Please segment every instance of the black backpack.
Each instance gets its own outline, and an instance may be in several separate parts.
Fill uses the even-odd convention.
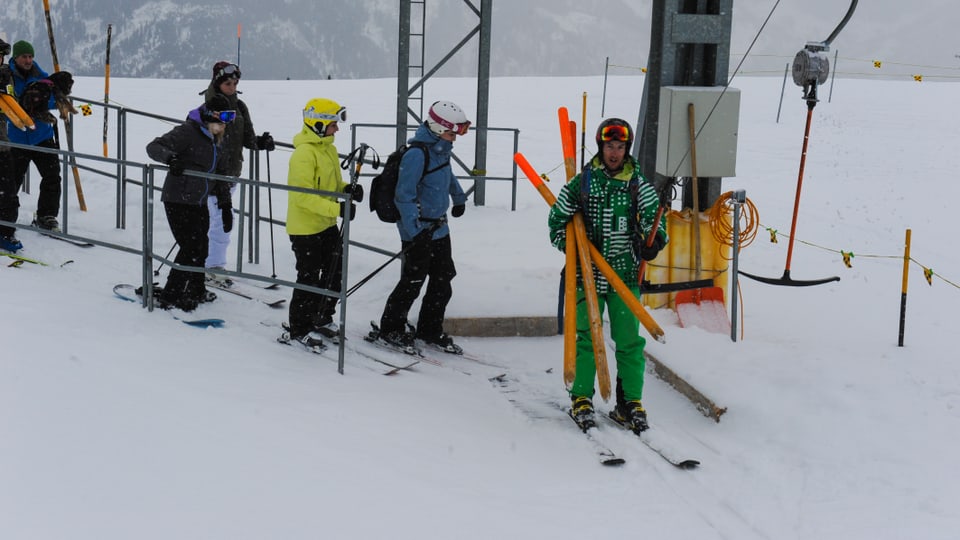
[[[429,155],[426,145],[420,142],[413,142],[408,145],[404,145],[389,155],[382,172],[372,179],[370,193],[370,211],[375,212],[381,221],[389,223],[396,223],[401,217],[395,203],[395,192],[398,181],[399,170],[401,159],[408,149],[415,147],[420,148],[424,153],[424,169],[420,178],[447,165],[443,164],[431,170],[427,169],[429,162]]]

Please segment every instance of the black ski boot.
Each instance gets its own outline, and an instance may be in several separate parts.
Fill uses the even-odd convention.
[[[416,348],[415,343],[414,335],[403,331],[403,330],[383,332],[375,323],[371,322],[372,329],[364,339],[369,342],[384,348],[410,355],[420,356],[420,351]]]
[[[285,331],[276,339],[279,343],[296,346],[309,352],[320,354],[326,349],[326,345],[324,344],[320,335],[314,332],[310,332],[301,336],[292,336],[289,331]]]
[[[569,414],[570,416],[584,432],[592,428],[596,427],[595,413],[591,399],[588,397],[581,396],[572,398],[572,405]]]
[[[454,340],[446,333],[442,333],[436,336],[426,336],[418,335],[417,339],[421,340],[424,344],[441,351],[447,353],[459,355],[463,355],[463,349],[452,341]]]
[[[622,405],[617,405],[609,414],[610,418],[638,435],[649,428],[646,412],[639,400],[625,401]]]

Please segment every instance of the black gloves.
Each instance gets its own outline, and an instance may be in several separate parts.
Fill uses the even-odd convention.
[[[169,170],[170,174],[176,176],[183,176],[185,169],[185,165],[181,159],[175,154],[169,158],[167,163]]]
[[[275,151],[275,145],[273,137],[271,136],[269,132],[264,132],[263,134],[256,138],[257,149],[268,151]]]
[[[70,96],[74,82],[71,72],[61,71],[49,75],[48,79],[51,81],[56,89],[65,96]]]
[[[343,190],[344,193],[351,195],[351,200],[357,203],[363,202],[364,194],[363,186],[359,184],[355,184],[351,183],[346,185]]]
[[[349,218],[352,222],[356,215],[356,206],[353,202],[349,202],[349,210],[347,210],[348,206],[347,207],[348,202],[342,201],[340,203],[340,217],[346,219],[349,211]]]
[[[232,206],[228,205],[221,208],[221,215],[224,233],[230,233],[233,227],[233,223]]]
[[[465,211],[465,204],[457,204],[452,207],[451,213],[452,217],[457,218],[461,217]]]
[[[641,258],[646,261],[651,261],[657,257],[658,253],[662,250],[665,245],[665,242],[663,238],[660,234],[655,234],[651,246],[646,246],[646,242],[641,240],[639,248],[639,253]]]
[[[231,232],[233,226],[232,203],[229,184],[225,182],[217,182],[214,191],[217,201],[217,206],[221,211],[221,215],[223,226],[223,231],[227,233]]]

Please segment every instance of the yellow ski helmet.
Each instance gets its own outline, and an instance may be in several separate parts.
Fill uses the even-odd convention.
[[[303,119],[304,123],[320,136],[324,136],[327,126],[333,122],[346,122],[346,108],[332,100],[324,98],[313,98],[307,102],[303,110]]]

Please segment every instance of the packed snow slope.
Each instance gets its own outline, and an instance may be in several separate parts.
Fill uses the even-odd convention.
[[[83,249],[21,230],[24,253],[51,266],[0,267],[0,537],[13,540],[414,538],[504,538],[845,539],[954,539],[960,529],[959,487],[950,470],[960,439],[960,370],[954,353],[960,262],[950,221],[960,194],[955,146],[958,106],[955,84],[841,80],[813,112],[791,272],[795,280],[840,276],[840,281],[809,288],[777,287],[741,279],[742,339],[681,327],[674,311],[651,311],[666,333],[666,344],[650,343],[649,350],[727,411],[717,424],[648,370],[644,402],[657,429],[673,438],[677,451],[702,462],[698,471],[677,471],[625,432],[608,431],[609,445],[628,462],[618,469],[600,466],[590,445],[555,404],[564,403],[561,337],[456,339],[478,361],[448,356],[387,378],[384,367],[348,349],[344,375],[338,374],[334,354],[312,355],[275,343],[285,311],[225,294],[197,314],[227,319],[225,329],[198,330],[116,299],[110,289],[116,283],[139,283],[142,261],[135,255],[101,247]],[[521,176],[513,212],[509,182],[489,182],[486,204],[451,222],[457,273],[449,316],[552,315],[563,256],[548,244],[544,201]],[[742,90],[736,177],[723,180],[724,190],[744,188],[759,212],[759,235],[742,253],[741,270],[765,276],[783,275],[807,108],[798,89],[788,85],[779,122],[780,80],[737,78],[731,84]],[[590,134],[601,118],[602,78],[510,78],[491,81],[490,125],[519,129],[519,148],[557,191],[563,175],[556,109],[565,105],[579,122],[582,92],[588,92],[587,155],[596,150]],[[245,81],[240,85],[257,129],[288,143],[300,128],[300,108],[310,97],[331,97],[347,106],[351,123],[386,123],[394,116],[394,79],[345,81]],[[127,194],[127,229],[115,229],[115,182],[85,170],[81,175],[89,211],[80,213],[71,184],[67,205],[70,233],[134,248],[141,246],[141,194],[134,185]],[[111,102],[179,119],[197,104],[206,81],[119,79],[111,83]],[[351,296],[346,307],[351,348],[380,312],[400,270],[395,262]],[[262,228],[259,264],[244,263],[244,272],[295,280],[294,260],[283,228]],[[636,121],[643,78],[610,79],[604,114]],[[396,231],[363,208],[351,228],[351,239],[389,251],[400,249]],[[440,78],[427,84],[425,100],[453,99],[475,119],[475,81]],[[155,120],[132,117],[128,134],[129,160],[146,163],[143,145],[172,126]],[[97,107],[92,117],[76,117],[77,151],[96,155],[102,150],[102,118]],[[513,142],[509,133],[492,133],[487,167],[492,175],[511,175]],[[904,347],[898,347],[905,230],[913,230]],[[350,250],[350,285],[386,261],[382,254],[357,248]],[[284,184],[289,151],[281,148],[261,163],[261,178]],[[392,147],[392,132],[365,127],[356,134],[385,157]],[[154,249],[163,255],[173,243],[158,203]],[[279,221],[285,217],[286,196],[279,190],[260,202]],[[74,93],[93,100],[103,87],[99,78],[79,78]],[[20,223],[27,223],[35,208],[36,172],[29,193],[21,195]],[[457,154],[472,166],[473,133],[457,140]],[[341,153],[350,150],[349,124],[337,137]],[[110,152],[115,155],[115,121],[111,115]],[[923,279],[923,267],[933,269],[932,286]]]

